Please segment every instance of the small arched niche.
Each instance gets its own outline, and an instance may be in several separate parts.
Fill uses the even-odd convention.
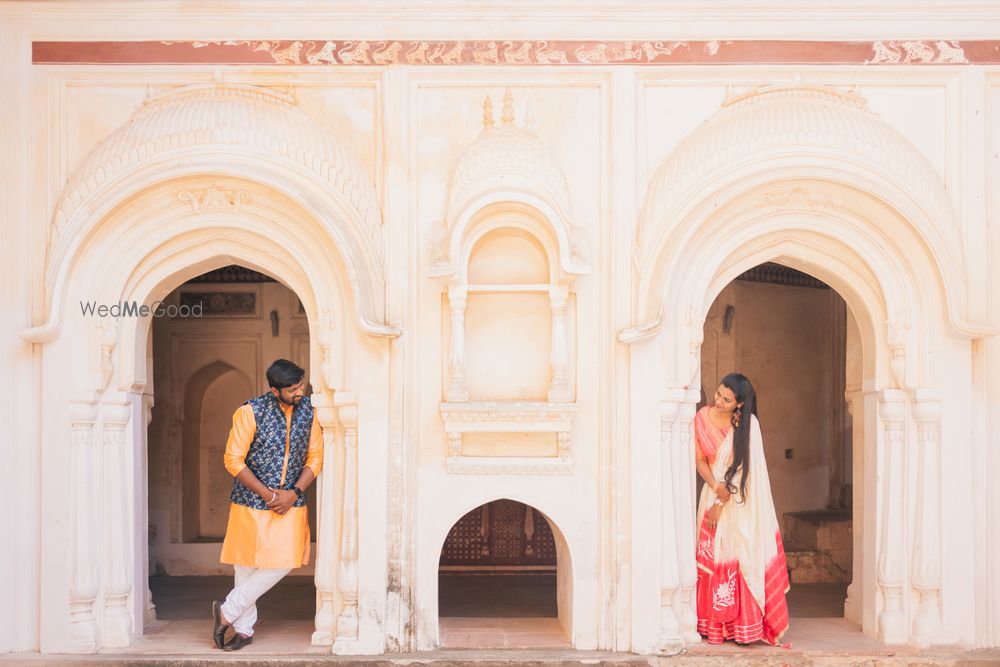
[[[492,204],[475,217],[461,247],[461,264],[447,291],[447,309],[450,314],[450,335],[446,341],[445,398],[441,408],[448,434],[449,469],[456,472],[497,463],[496,459],[525,459],[519,463],[532,465],[554,463],[564,468],[571,463],[570,432],[575,407],[574,394],[575,309],[570,288],[573,276],[559,270],[558,241],[538,211],[514,202]]]
[[[450,472],[493,472],[500,465],[509,472],[568,472],[571,467],[571,431],[575,408],[575,305],[572,284],[578,274],[587,273],[585,232],[571,223],[568,188],[556,160],[531,130],[514,125],[512,94],[506,91],[500,125],[494,124],[490,99],[485,102],[482,134],[462,155],[452,177],[447,216],[437,236],[432,274],[446,286],[442,311],[443,347],[444,400],[440,408],[448,439],[447,460]]]

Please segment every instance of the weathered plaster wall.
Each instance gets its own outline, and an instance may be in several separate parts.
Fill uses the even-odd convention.
[[[862,8],[852,2],[836,8],[745,3],[738,18],[715,8],[643,6],[629,16],[592,6],[569,11],[561,4],[511,10],[470,6],[464,14],[419,3],[404,7],[290,5],[149,3],[140,11],[113,3],[7,3],[0,27],[0,70],[7,95],[0,181],[4,190],[0,336],[6,373],[0,418],[10,427],[3,452],[20,474],[10,484],[19,509],[0,520],[12,546],[0,558],[0,650],[68,650],[68,547],[74,527],[60,491],[73,488],[73,471],[53,463],[71,461],[69,401],[101,375],[99,343],[79,319],[66,319],[59,343],[27,343],[20,332],[46,321],[51,296],[45,279],[50,221],[66,181],[88,153],[139,110],[147,96],[187,84],[221,82],[262,86],[292,95],[314,123],[340,139],[373,186],[383,218],[385,282],[377,286],[380,318],[404,332],[390,342],[358,333],[342,256],[322,265],[337,276],[343,311],[313,332],[347,341],[312,366],[334,375],[327,384],[357,395],[360,630],[354,652],[433,646],[436,640],[436,560],[445,532],[464,511],[494,498],[511,497],[543,510],[565,537],[572,567],[571,614],[565,619],[578,648],[655,649],[660,643],[661,590],[677,572],[662,519],[673,511],[661,471],[663,375],[673,371],[653,342],[626,346],[615,335],[637,322],[635,225],[657,166],[732,93],[748,92],[763,84],[802,82],[855,90],[882,119],[913,144],[947,188],[961,248],[966,303],[952,304],[974,322],[997,324],[999,241],[996,230],[1000,117],[996,65],[885,66],[776,64],[558,67],[478,66],[307,67],[266,64],[31,65],[31,40],[258,39],[265,24],[271,39],[298,39],[305,35],[478,39],[598,38],[688,40],[787,38],[854,41],[915,38],[980,39],[996,35],[1000,16],[989,2],[940,3],[910,14],[889,0]],[[429,275],[455,161],[481,132],[483,96],[491,94],[498,122],[504,88],[512,90],[517,125],[533,113],[535,130],[566,178],[571,221],[587,237],[591,272],[569,280],[569,380],[578,409],[571,432],[573,465],[566,475],[448,473],[447,439],[441,417],[450,344],[447,284]],[[944,641],[985,646],[1000,643],[1000,578],[991,573],[1000,550],[995,524],[1000,498],[988,475],[995,466],[1000,359],[995,338],[973,341],[951,332],[946,311],[929,310],[910,321],[910,337],[928,343],[906,359],[908,384],[941,394],[941,508],[940,561]],[[890,385],[888,316],[877,309],[858,315],[865,360],[882,364],[865,375],[865,422],[856,424],[868,444],[853,471],[855,487],[874,486],[886,438],[873,392]],[[201,229],[139,239],[196,265],[187,241],[302,278],[294,256],[262,244],[226,245],[233,228],[204,218]],[[529,369],[480,361],[508,396],[536,397],[545,387],[547,321],[540,306],[523,306],[519,334],[530,328],[540,339]],[[885,498],[881,491],[854,508],[867,526],[859,542],[858,616],[871,634],[878,623],[875,550]],[[919,450],[927,444],[907,415],[901,559],[905,583],[913,578]],[[69,267],[75,295],[100,290],[105,276],[153,271],[137,253]],[[130,504],[134,626],[141,625],[145,499],[135,483]],[[810,256],[827,275],[856,260],[830,239]],[[918,292],[931,305],[945,292],[936,275],[896,290]],[[340,498],[330,501],[330,549],[340,549]],[[702,323],[669,320],[661,336],[677,340]],[[341,429],[332,425],[331,462],[344,457]],[[920,591],[907,583],[902,594],[908,613],[919,607]],[[97,625],[106,629],[104,580],[96,597]],[[324,583],[339,614],[342,600],[334,573]],[[114,227],[97,232],[110,249],[127,229]],[[135,407],[129,442],[141,442],[141,407]],[[93,536],[103,559],[111,542],[100,523]],[[138,445],[128,458],[137,482],[143,469]],[[96,420],[94,449],[103,447],[103,415]],[[912,254],[940,251],[907,239]],[[338,254],[331,241],[316,252],[329,258]],[[716,266],[690,276],[707,284]],[[854,183],[851,188],[878,190],[879,183]],[[878,219],[869,221],[871,233],[887,227]],[[551,23],[553,5],[565,18]]]

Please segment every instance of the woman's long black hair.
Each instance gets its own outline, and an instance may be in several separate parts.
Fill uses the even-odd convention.
[[[732,482],[738,471],[742,471],[739,486],[739,495],[741,500],[745,499],[747,477],[749,473],[749,454],[751,423],[751,415],[757,416],[757,403],[755,390],[748,379],[744,375],[737,373],[730,373],[723,378],[720,383],[734,393],[738,407],[734,415],[733,448],[733,460],[724,477],[727,488],[731,494],[736,494],[737,488]]]

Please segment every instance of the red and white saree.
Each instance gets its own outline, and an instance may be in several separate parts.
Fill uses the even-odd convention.
[[[720,644],[728,638],[744,644],[761,640],[776,646],[788,627],[788,614],[785,595],[789,588],[785,556],[774,508],[764,454],[759,422],[751,415],[749,458],[750,463],[745,499],[736,494],[727,502],[715,527],[708,526],[705,515],[716,498],[715,490],[705,485],[700,496],[697,517],[699,529],[696,558],[698,568],[697,595],[698,632],[711,644]],[[707,458],[716,480],[722,480],[732,460],[732,429],[718,429],[710,422],[707,405],[697,413],[695,420],[696,445]],[[741,473],[737,472],[732,483],[737,486]]]

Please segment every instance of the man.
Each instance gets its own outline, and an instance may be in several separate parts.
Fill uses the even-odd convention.
[[[322,469],[322,433],[309,398],[304,396],[304,370],[288,360],[279,359],[270,366],[266,373],[270,391],[249,401],[236,410],[226,447],[225,466],[234,479],[228,524],[220,559],[222,563],[234,564],[236,585],[224,601],[213,601],[213,640],[218,647],[230,651],[238,650],[251,643],[257,617],[256,600],[293,569],[309,563],[310,533],[304,492]],[[226,633],[232,626],[234,635],[226,642]]]

